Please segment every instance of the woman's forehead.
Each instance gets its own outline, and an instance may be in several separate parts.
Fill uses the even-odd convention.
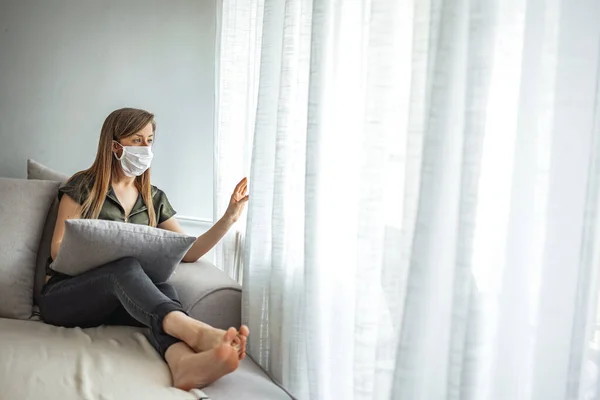
[[[131,136],[136,137],[134,136],[151,137],[154,135],[153,127],[151,123],[148,123],[143,129],[131,135]]]

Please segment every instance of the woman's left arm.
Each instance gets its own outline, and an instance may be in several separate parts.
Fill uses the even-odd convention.
[[[198,237],[190,249],[183,258],[182,262],[195,262],[214,247],[225,235],[228,231],[237,221],[242,213],[249,198],[247,191],[247,178],[243,178],[237,185],[230,199],[230,202],[224,216],[218,221],[206,232],[202,235]],[[180,233],[185,233],[176,219],[173,217],[158,225],[159,228]]]

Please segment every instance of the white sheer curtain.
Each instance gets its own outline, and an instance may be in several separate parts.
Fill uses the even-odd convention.
[[[243,320],[252,328],[248,354],[298,399],[522,400],[595,399],[598,372],[597,289],[599,257],[598,215],[599,164],[597,91],[600,1],[592,0],[352,0],[223,0],[219,81],[218,177],[237,171],[240,158],[250,163],[250,197],[243,255]]]
[[[226,1],[219,10],[218,23],[217,63],[219,67],[216,74],[216,104],[214,149],[214,213],[213,217],[215,221],[222,217],[228,205],[232,191],[241,178],[249,174],[256,108],[258,75],[260,63],[262,32],[262,2],[249,1],[235,2]],[[243,277],[243,253],[246,220],[242,217],[239,221],[217,245],[215,249],[215,263],[234,279],[241,282]]]

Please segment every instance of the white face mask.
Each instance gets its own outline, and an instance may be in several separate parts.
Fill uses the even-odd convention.
[[[129,177],[141,176],[150,166],[153,158],[153,154],[151,146],[124,146],[115,141],[118,144],[122,147],[123,151],[121,157],[119,158],[116,153],[113,153],[118,160],[120,160],[121,167],[125,175]]]

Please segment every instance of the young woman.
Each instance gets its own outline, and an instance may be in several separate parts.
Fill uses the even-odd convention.
[[[238,330],[232,327],[225,331],[214,328],[190,317],[184,311],[174,288],[168,282],[152,283],[135,258],[124,258],[75,277],[66,276],[47,268],[47,277],[39,305],[42,317],[47,323],[69,327],[91,327],[103,324],[142,325],[150,329],[151,342],[170,367],[175,387],[185,390],[205,386],[236,369],[240,360],[244,358],[249,329],[243,325]],[[83,218],[101,219],[148,225],[183,233],[165,193],[150,184],[150,165],[153,157],[152,148],[155,132],[154,115],[144,110],[127,108],[114,111],[108,116],[103,125],[95,161],[91,167],[74,175],[59,192],[60,205],[52,242],[51,255],[54,260],[59,251],[64,233],[66,219]],[[183,262],[194,262],[211,249],[238,219],[248,201],[246,177],[236,186],[224,216],[208,231],[197,239],[184,258]]]

